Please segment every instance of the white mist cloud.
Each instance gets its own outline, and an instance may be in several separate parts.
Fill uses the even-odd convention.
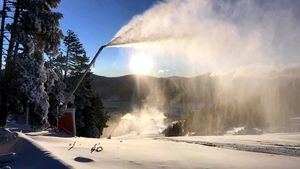
[[[290,0],[285,1],[275,0],[258,1],[254,0],[167,0],[158,3],[150,9],[135,17],[116,34],[110,45],[122,45],[127,44],[131,52],[143,52],[153,58],[154,63],[168,65],[175,74],[196,75],[207,72],[213,72],[212,76],[207,79],[209,85],[200,86],[208,91],[212,90],[200,105],[204,103],[208,110],[212,107],[221,105],[235,111],[229,113],[255,112],[271,125],[279,124],[283,121],[287,122],[289,116],[297,114],[300,109],[297,103],[299,99],[299,79],[300,75],[299,66],[294,65],[300,62],[300,22],[299,18],[300,3]],[[163,99],[162,91],[150,92],[150,97]],[[193,89],[197,83],[191,82],[189,88]],[[170,102],[165,99],[161,104]],[[196,91],[192,95],[201,95]],[[198,117],[202,117],[200,111]],[[249,121],[253,120],[249,115]],[[221,112],[226,111],[221,108]],[[195,125],[199,125],[197,120]]]
[[[122,44],[138,42],[147,42],[139,45],[133,45],[134,51],[142,50],[150,53],[161,62],[170,62],[170,59],[185,66],[185,70],[187,74],[197,74],[207,72],[227,70],[233,69],[243,66],[261,64],[270,64],[277,65],[288,64],[299,61],[300,48],[296,45],[300,43],[300,25],[293,10],[293,4],[283,6],[281,1],[271,1],[265,2],[245,0],[240,1],[202,0],[167,0],[157,4],[142,14],[135,17],[117,33],[116,37],[111,44]],[[299,3],[294,4],[300,9]],[[160,60],[164,57],[169,57],[165,60]],[[292,1],[287,1],[287,3],[292,3]]]

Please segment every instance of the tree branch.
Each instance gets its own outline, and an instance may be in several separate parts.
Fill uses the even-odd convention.
[[[8,41],[10,41],[10,39],[6,36],[3,37]]]

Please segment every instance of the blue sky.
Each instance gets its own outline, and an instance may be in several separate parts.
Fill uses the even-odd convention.
[[[142,13],[156,3],[156,0],[62,0],[58,10],[65,16],[61,21],[61,27],[64,33],[69,29],[73,30],[78,35],[86,50],[88,55],[92,57],[100,46],[111,40],[115,33],[135,15]],[[117,48],[106,48],[101,54],[95,64],[94,73],[105,76],[117,76],[129,74],[128,59],[124,53]]]
[[[207,31],[202,34],[196,31],[194,33],[206,39],[207,43],[198,43],[199,38],[195,39],[190,46],[183,46],[172,48],[172,52],[178,54],[176,59],[169,57],[160,57],[159,60],[153,60],[153,65],[151,75],[158,76],[194,76],[208,72],[228,70],[237,68],[253,64],[272,64],[276,65],[288,64],[299,62],[299,50],[298,46],[300,37],[299,32],[300,1],[292,0],[281,0],[263,1],[259,0],[249,1],[243,1],[211,0],[212,3],[208,13],[203,10],[205,14],[210,14],[204,19],[197,15],[202,16],[201,9],[199,13],[198,6],[192,6],[195,12],[187,12],[183,10],[179,16],[185,17],[183,21],[190,19],[198,26],[207,21],[231,29],[234,34],[222,29],[223,27],[218,28],[218,31]],[[93,57],[98,48],[112,39],[116,32],[129,22],[134,16],[142,13],[161,0],[62,0],[61,4],[57,10],[62,13],[64,17],[61,22],[61,28],[65,32],[69,29],[73,30],[79,37],[87,52],[88,56]],[[105,48],[96,62],[95,67],[92,69],[95,74],[105,76],[118,76],[130,74],[133,67],[143,69],[149,62],[146,60],[139,61],[147,64],[130,64],[134,60],[138,60],[142,56],[138,53],[139,57],[132,59],[134,54],[120,48]],[[162,13],[154,13],[161,21]],[[184,3],[193,4],[196,0],[184,1]],[[174,29],[180,33],[181,24],[180,26],[174,24],[178,28]],[[175,8],[176,15],[181,8]],[[154,27],[159,27],[161,22],[156,22],[159,24]],[[223,41],[221,37],[226,37],[227,39]],[[152,34],[156,33],[154,28]],[[244,45],[239,46],[243,41]],[[211,37],[209,32],[213,32]]]

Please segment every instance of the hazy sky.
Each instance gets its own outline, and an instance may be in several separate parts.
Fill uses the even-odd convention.
[[[88,55],[92,58],[99,46],[108,42],[121,27],[129,22],[129,21],[134,15],[142,13],[156,2],[156,0],[62,0],[62,1],[58,9],[64,16],[61,22],[61,26],[64,33],[69,29],[73,30],[78,35],[86,50]],[[96,62],[95,68],[94,72],[99,75],[108,76],[116,76],[129,74],[128,61],[127,55],[126,55],[117,48],[106,48]]]

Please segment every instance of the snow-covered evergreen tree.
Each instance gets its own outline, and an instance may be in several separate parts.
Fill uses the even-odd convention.
[[[14,66],[17,79],[17,84],[19,91],[18,91],[22,96],[26,98],[27,102],[25,103],[29,108],[29,121],[32,126],[37,127],[41,127],[47,124],[47,117],[49,106],[48,100],[48,96],[45,90],[44,83],[46,82],[47,78],[46,74],[46,70],[43,64],[38,63],[26,56],[19,54],[21,55],[16,56],[14,60],[15,65]]]
[[[49,98],[49,105],[50,105],[49,109],[48,118],[49,124],[52,126],[56,126],[57,123],[56,118],[59,113],[60,113],[60,109],[63,104],[65,101],[65,92],[64,92],[66,87],[65,83],[63,81],[63,76],[59,70],[54,68],[54,70],[50,65],[48,69],[47,67],[47,75],[46,90],[48,94]]]
[[[47,117],[49,105],[48,100],[49,98],[45,90],[45,83],[47,80],[47,71],[44,65],[44,53],[57,53],[59,48],[60,42],[62,35],[59,25],[59,21],[63,16],[59,13],[51,11],[58,6],[60,0],[16,0],[15,4],[16,8],[13,22],[10,27],[11,36],[6,63],[5,79],[7,84],[16,85],[15,87],[25,99],[30,111],[29,115],[30,117],[30,124],[37,128],[47,125]],[[17,97],[9,93],[13,91],[7,91],[4,95],[7,97]],[[4,102],[1,106],[6,106]]]

